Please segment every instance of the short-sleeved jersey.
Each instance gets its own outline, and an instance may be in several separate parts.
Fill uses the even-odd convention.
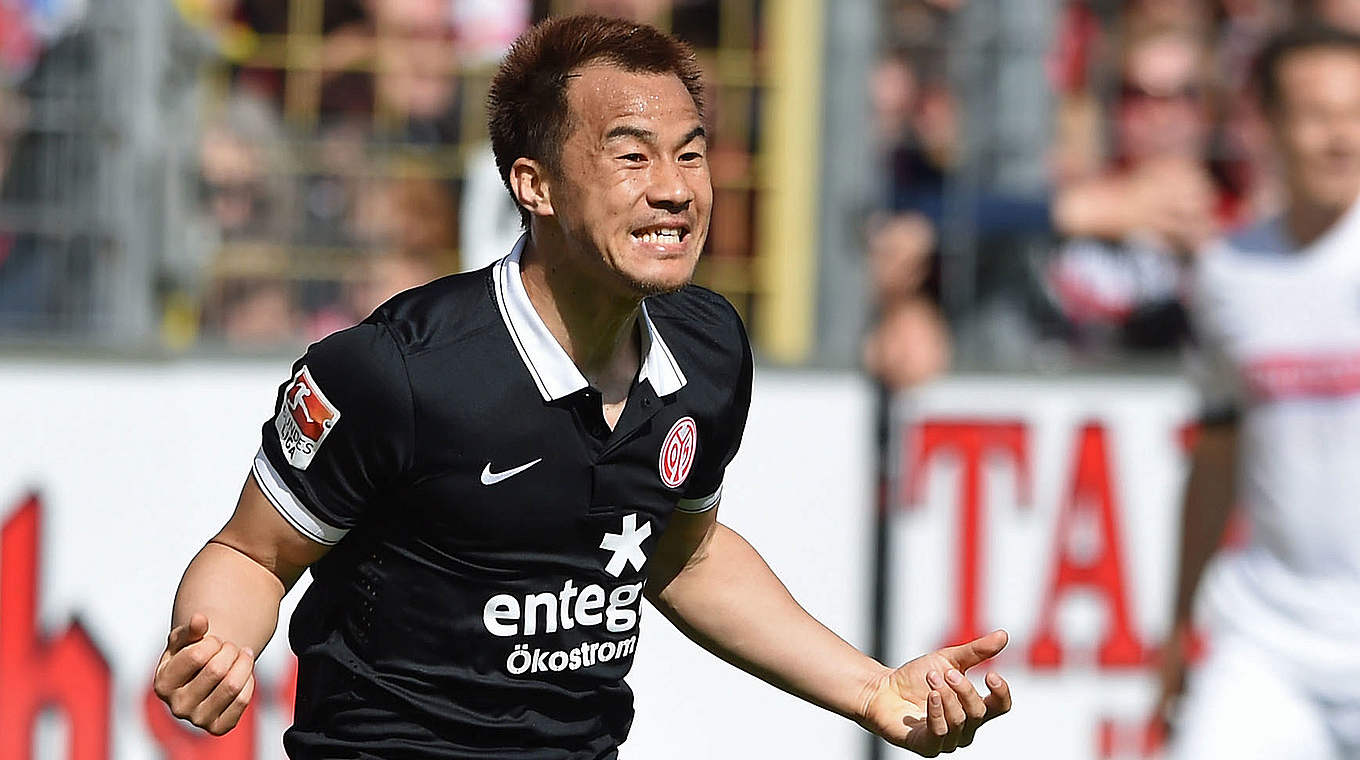
[[[1296,651],[1301,659],[1350,667],[1360,675],[1360,207],[1356,205],[1316,242],[1302,248],[1291,242],[1280,218],[1265,222],[1209,249],[1197,264],[1192,310],[1200,345],[1194,373],[1201,387],[1208,419],[1234,415],[1239,423],[1238,495],[1251,521],[1251,543],[1206,590],[1233,623]]]
[[[639,314],[642,363],[616,427],[606,426],[601,401],[535,312],[519,278],[520,243],[510,256],[484,270],[444,278],[396,296],[364,322],[312,345],[279,391],[275,416],[265,423],[253,475],[283,516],[312,540],[335,545],[312,569],[313,580],[291,620],[290,640],[300,664],[294,723],[284,740],[293,758],[606,758],[626,736],[632,717],[632,696],[623,679],[633,660],[648,558],[675,510],[701,511],[717,505],[725,468],[738,448],[749,406],[752,361],[740,318],[722,297],[696,286],[645,299]]]

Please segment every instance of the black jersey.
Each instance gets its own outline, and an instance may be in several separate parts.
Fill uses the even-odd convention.
[[[623,681],[635,654],[647,558],[674,510],[701,511],[717,504],[725,468],[738,448],[749,405],[752,357],[739,317],[722,297],[696,286],[645,300],[639,317],[644,359],[614,430],[603,419],[601,401],[534,311],[518,275],[521,244],[508,258],[480,272],[450,276],[396,296],[362,323],[312,345],[280,389],[275,416],[265,423],[253,474],[269,499],[300,532],[335,547],[312,568],[313,580],[291,620],[290,641],[300,663],[294,722],[284,739],[292,758],[596,758],[609,756],[628,734],[633,696]]]

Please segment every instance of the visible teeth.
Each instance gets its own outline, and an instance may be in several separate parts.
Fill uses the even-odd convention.
[[[680,229],[672,228],[668,228],[660,230],[634,235],[639,241],[648,244],[660,244],[677,243],[681,240],[682,233]]]

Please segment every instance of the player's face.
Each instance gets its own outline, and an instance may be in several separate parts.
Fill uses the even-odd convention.
[[[1294,201],[1336,210],[1349,206],[1360,191],[1360,53],[1337,49],[1323,49],[1297,51],[1281,61],[1278,69],[1280,101],[1273,105],[1273,121],[1277,144],[1282,155],[1287,185]]]
[[[695,103],[678,77],[668,74],[631,73],[606,65],[590,65],[579,70],[568,86],[567,96],[572,129],[562,148],[560,177],[552,196],[553,211],[567,236],[569,254],[583,265],[605,275],[605,281],[635,296],[672,291],[689,283],[706,238],[712,201],[706,139]]]

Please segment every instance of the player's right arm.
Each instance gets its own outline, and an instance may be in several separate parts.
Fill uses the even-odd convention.
[[[1184,687],[1195,595],[1206,568],[1221,540],[1236,501],[1239,419],[1247,403],[1238,372],[1226,346],[1226,324],[1232,321],[1228,301],[1221,293],[1229,289],[1218,270],[1223,254],[1211,251],[1197,261],[1190,308],[1197,343],[1190,357],[1189,373],[1200,394],[1202,407],[1199,429],[1191,454],[1190,471],[1183,493],[1178,560],[1172,623],[1161,653],[1159,694],[1154,717],[1166,721]]]
[[[330,548],[305,537],[282,517],[261,490],[252,473],[246,481],[231,519],[197,554],[184,573],[174,601],[170,633],[154,677],[154,690],[176,716],[219,736],[234,727],[254,694],[254,658],[264,648],[276,629],[281,599],[309,566]]]
[[[1235,485],[1238,453],[1238,425],[1235,418],[1203,420],[1191,457],[1190,472],[1183,496],[1180,532],[1179,558],[1171,629],[1162,651],[1158,716],[1165,718],[1183,689],[1195,595],[1208,562],[1221,542],[1236,499]]]
[[[218,735],[234,727],[254,693],[253,659],[275,632],[281,600],[305,570],[339,542],[408,470],[412,458],[415,414],[404,357],[388,327],[377,315],[361,324],[328,337],[310,347],[277,392],[274,416],[262,426],[262,444],[230,520],[192,560],[182,579],[174,602],[170,633],[154,679],[155,691],[177,716]]]

